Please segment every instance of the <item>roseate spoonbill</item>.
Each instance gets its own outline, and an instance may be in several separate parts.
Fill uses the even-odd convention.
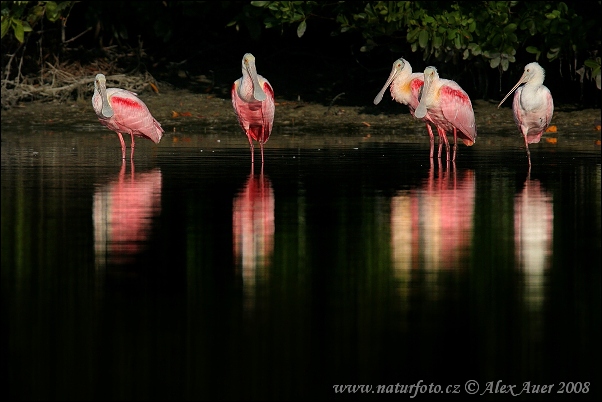
[[[454,132],[454,150],[452,160],[455,160],[457,145],[457,136],[461,138],[465,145],[471,146],[475,143],[477,135],[474,112],[470,98],[464,90],[454,81],[440,78],[436,68],[432,66],[427,66],[424,71],[424,81],[419,104],[415,111],[415,117],[422,118],[428,114],[436,126],[446,145],[448,160],[449,158],[449,143],[445,132]]]
[[[257,141],[260,145],[262,162],[264,162],[264,154],[263,149],[264,143],[268,141],[272,130],[275,110],[274,93],[272,86],[265,78],[257,73],[255,58],[251,53],[246,53],[242,59],[242,77],[235,81],[232,86],[231,91],[232,103],[238,120],[249,141],[251,153],[251,161],[254,162],[254,145],[253,141]]]
[[[423,82],[423,73],[413,73],[411,65],[404,58],[399,58],[394,63],[390,74],[386,82],[381,90],[374,99],[375,106],[380,103],[387,88],[390,87],[390,91],[393,99],[399,103],[407,105],[412,116],[415,117],[415,110],[419,103],[419,95]],[[421,119],[425,122],[430,137],[431,145],[431,151],[430,156],[433,157],[434,139],[434,135],[431,126],[428,122],[432,122],[428,114]]]
[[[531,165],[528,143],[538,143],[543,133],[549,126],[553,115],[553,101],[551,93],[547,87],[543,85],[545,74],[544,69],[536,62],[532,62],[525,66],[523,74],[517,83],[500,102],[497,108],[516,90],[513,102],[513,107],[514,120],[524,139],[529,165]]]
[[[106,88],[106,77],[102,74],[97,74],[94,83],[95,88],[92,100],[92,104],[100,123],[118,134],[120,140],[122,151],[122,159],[125,159],[125,152],[126,148],[122,133],[131,135],[131,158],[133,157],[135,144],[134,136],[138,136],[149,139],[158,144],[162,137],[164,131],[160,124],[151,114],[144,102],[138,98],[136,93],[126,90],[118,88]]]

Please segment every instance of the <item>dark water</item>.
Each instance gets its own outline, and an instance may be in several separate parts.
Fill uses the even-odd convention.
[[[2,282],[3,362],[8,398],[15,400],[255,400],[344,400],[466,398],[476,383],[481,400],[599,400],[601,381],[600,317],[601,223],[601,156],[594,139],[567,139],[533,145],[530,173],[519,136],[485,140],[471,148],[460,146],[456,163],[429,162],[426,138],[410,142],[402,135],[316,132],[282,133],[266,144],[266,167],[251,166],[247,142],[240,132],[207,132],[183,136],[167,135],[159,146],[138,139],[134,163],[121,163],[119,142],[112,132],[18,131],[2,128]],[[337,392],[342,385],[364,385],[373,387]]]

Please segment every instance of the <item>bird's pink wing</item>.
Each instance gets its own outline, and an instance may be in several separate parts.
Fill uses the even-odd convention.
[[[420,96],[421,98],[421,91],[424,84],[424,80],[417,78],[413,78],[410,83],[411,97],[411,101],[409,105],[412,112],[418,107]]]
[[[251,103],[242,100],[238,94],[238,89],[241,80],[236,80],[233,84],[231,88],[231,98],[234,110],[239,123],[243,130],[248,134],[249,127],[253,125],[257,125],[261,122],[256,122],[257,118],[256,115],[258,115],[257,111],[259,110],[259,102],[255,102]]]
[[[273,89],[267,81],[260,79],[260,82],[263,82],[263,89],[268,98],[262,102],[258,101],[249,103],[242,100],[238,95],[237,90],[239,84],[237,80],[232,86],[231,93],[232,103],[239,123],[247,135],[253,140],[265,143],[269,138],[272,129],[275,110],[274,95]]]
[[[274,91],[270,84],[266,81],[263,85],[263,89],[267,96],[266,100],[262,102],[262,111],[264,131],[264,142],[268,140],[272,130],[273,120],[274,122],[275,108]]]
[[[159,123],[151,114],[144,102],[137,97],[134,93],[124,90],[118,90],[111,93],[107,92],[108,97],[114,112],[112,123],[117,127],[120,132],[125,133],[143,136],[148,138],[158,144],[164,131]]]
[[[244,130],[245,128],[242,119],[242,112],[241,108],[244,103],[240,98],[238,95],[237,90],[238,85],[240,80],[236,80],[233,84],[231,88],[231,98],[234,110],[239,123]]]
[[[553,116],[554,105],[553,104],[553,99],[550,91],[547,91],[546,96],[546,103],[547,105],[546,110],[545,125],[546,129],[550,124]]]
[[[522,94],[523,88],[522,86],[516,90],[513,101],[513,109],[514,119],[522,135],[527,137],[527,143],[537,143],[540,141],[541,137],[550,124],[552,119],[554,106],[552,96],[550,92],[546,90],[544,106],[535,111],[531,112],[524,110],[520,102]],[[523,132],[523,128],[527,130],[527,133]]]
[[[474,113],[470,99],[466,93],[456,83],[443,85],[440,92],[441,108],[446,119],[465,135],[464,137],[470,141],[474,142],[477,136]]]

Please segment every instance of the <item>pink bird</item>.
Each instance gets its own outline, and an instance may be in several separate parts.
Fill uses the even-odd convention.
[[[274,95],[273,89],[269,82],[262,76],[257,73],[255,62],[255,58],[251,53],[247,53],[243,56],[242,63],[242,77],[235,81],[232,86],[231,91],[232,103],[240,125],[244,131],[249,141],[251,153],[251,161],[254,162],[254,140],[260,143],[262,163],[264,162],[264,145],[268,140],[272,130],[275,110]]]
[[[405,59],[400,58],[393,63],[392,70],[385,84],[374,100],[375,105],[379,104],[383,97],[385,90],[389,87],[393,99],[402,104],[407,105],[412,116],[415,117],[415,110],[419,104],[419,95],[424,82],[423,73],[412,73],[412,67]],[[428,113],[421,119],[425,122],[430,137],[431,145],[431,150],[430,157],[433,158],[434,140],[434,135],[430,124],[432,121]]]
[[[465,145],[471,146],[476,142],[477,133],[474,113],[470,99],[466,92],[454,81],[440,78],[435,67],[429,66],[424,71],[424,84],[420,98],[420,102],[415,112],[416,118],[423,118],[428,114],[436,126],[446,145],[447,151],[447,156],[449,161],[449,143],[445,132],[454,132],[454,150],[452,160],[455,160],[457,145],[457,136],[461,138]]]
[[[92,99],[92,105],[101,124],[114,131],[118,134],[120,140],[122,151],[122,159],[125,159],[125,153],[126,147],[122,134],[131,134],[131,158],[133,158],[135,145],[134,136],[138,136],[149,139],[158,144],[163,136],[163,130],[160,123],[153,117],[144,102],[137,97],[136,93],[126,90],[118,88],[106,88],[106,77],[102,74],[97,74],[94,81],[95,90]]]
[[[548,127],[552,119],[554,106],[551,93],[547,87],[543,85],[545,74],[544,70],[537,62],[533,62],[526,65],[523,74],[517,83],[500,102],[497,108],[516,90],[513,102],[513,111],[515,123],[523,136],[529,163],[531,166],[530,153],[528,144],[533,143],[539,143],[542,135]]]

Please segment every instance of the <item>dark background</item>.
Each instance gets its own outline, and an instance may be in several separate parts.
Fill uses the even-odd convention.
[[[499,101],[514,85],[522,73],[525,64],[535,60],[535,56],[517,48],[516,60],[504,74],[481,61],[442,63],[436,60],[423,60],[421,51],[413,52],[403,38],[388,38],[369,52],[359,51],[365,41],[360,32],[349,32],[332,36],[339,28],[335,20],[313,16],[307,19],[307,29],[301,39],[297,35],[295,25],[284,24],[268,29],[263,26],[262,21],[249,13],[249,2],[158,1],[152,2],[91,2],[76,2],[68,16],[64,36],[66,40],[77,37],[66,46],[58,44],[61,37],[60,26],[45,21],[44,46],[60,48],[57,58],[63,61],[76,61],[84,65],[103,58],[111,61],[112,65],[126,73],[148,72],[156,79],[178,87],[228,97],[231,83],[241,76],[241,58],[248,51],[256,56],[258,72],[270,81],[278,98],[300,100],[328,105],[336,96],[339,105],[369,105],[385,82],[395,59],[402,57],[409,61],[415,71],[423,71],[427,65],[437,66],[441,77],[457,81],[473,99]],[[600,107],[600,91],[590,79],[581,84],[580,76],[573,72],[585,59],[597,54],[600,43],[599,37],[589,54],[581,54],[574,60],[559,59],[549,62],[543,54],[539,61],[546,71],[545,85],[552,91],[556,106],[565,103],[581,107]],[[600,1],[567,3],[579,13],[587,16],[600,11]],[[396,42],[401,44],[402,52],[390,50]],[[391,102],[385,102],[380,108],[395,107]],[[235,20],[242,21],[238,26],[228,24]]]

